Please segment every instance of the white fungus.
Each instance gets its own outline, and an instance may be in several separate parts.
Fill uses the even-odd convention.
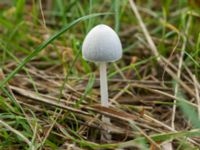
[[[118,36],[113,29],[106,25],[101,24],[94,27],[87,35],[83,43],[82,50],[83,58],[86,60],[94,62],[113,62],[121,58],[122,56],[122,46],[120,40]]]
[[[82,54],[84,59],[88,61],[95,62],[99,63],[100,73],[100,81],[101,101],[101,105],[105,107],[109,107],[108,89],[107,82],[107,78],[106,63],[109,62],[113,62],[121,58],[122,56],[122,47],[121,42],[118,36],[114,30],[108,26],[106,25],[101,24],[94,27],[87,35],[84,40],[82,47]],[[102,134],[101,139],[104,140],[102,141],[111,139],[111,135],[109,134]],[[110,124],[110,118],[105,117],[107,116],[102,116],[102,121],[105,123]]]

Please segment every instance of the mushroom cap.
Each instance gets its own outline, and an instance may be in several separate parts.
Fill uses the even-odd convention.
[[[82,54],[84,59],[88,61],[97,62],[113,62],[121,58],[122,56],[122,47],[121,42],[118,36],[114,30],[108,26],[106,25],[101,24],[96,26],[87,34],[87,35],[84,40],[82,47]]]

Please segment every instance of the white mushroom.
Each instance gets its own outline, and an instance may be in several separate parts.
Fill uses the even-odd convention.
[[[88,61],[95,62],[99,63],[100,67],[100,78],[101,98],[101,105],[107,107],[109,107],[108,96],[107,77],[106,68],[106,63],[109,62],[113,62],[121,58],[122,56],[122,47],[121,42],[118,36],[114,30],[108,26],[106,25],[101,24],[96,26],[89,32],[85,38],[84,43],[83,41],[82,52],[83,58]]]
[[[106,25],[101,24],[94,27],[87,35],[83,43],[82,49],[82,53],[83,57],[85,60],[98,63],[100,66],[100,80],[101,100],[101,105],[105,107],[109,107],[108,96],[107,76],[106,67],[106,63],[109,62],[113,62],[121,58],[122,56],[122,47],[121,42],[118,36],[113,29]],[[102,134],[101,139],[103,141],[110,140],[112,135],[104,133],[106,134]],[[110,124],[110,119],[104,116],[102,116],[102,121],[105,123]]]

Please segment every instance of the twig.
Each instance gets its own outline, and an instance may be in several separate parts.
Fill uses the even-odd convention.
[[[40,143],[40,147],[39,150],[42,150],[45,143],[50,134],[50,133],[55,125],[58,119],[63,111],[64,110],[60,109],[59,110],[58,114],[57,111],[58,110],[57,108],[54,112],[52,120],[51,125],[48,130],[44,138],[43,139],[41,145]]]
[[[174,99],[179,100],[179,101],[184,100],[184,101],[186,103],[192,106],[197,108],[198,106],[195,104],[189,101],[185,101],[187,100],[181,99],[178,97],[174,97],[176,96],[169,94],[171,93],[167,93],[156,89],[151,89],[145,86],[137,84],[132,84],[132,86],[141,88],[145,89],[154,93],[157,93],[168,97]]]
[[[181,76],[181,72],[183,63],[183,59],[185,51],[187,41],[186,37],[183,37],[183,45],[181,49],[181,53],[180,55],[178,69],[177,74],[177,78],[181,79],[180,78]],[[172,116],[171,125],[173,129],[175,129],[175,125],[174,124],[175,120],[176,108],[176,104],[177,102],[175,98],[173,107]],[[177,82],[175,85],[175,97],[178,97],[179,91],[179,85]],[[186,29],[186,35],[188,34],[189,26],[190,28],[191,17],[189,17],[188,23]]]
[[[160,56],[154,43],[147,29],[146,28],[145,24],[143,22],[139,13],[135,4],[133,0],[129,0],[132,10],[133,10],[138,21],[144,34],[146,38],[148,43],[149,43],[149,47],[150,46],[153,53],[156,57],[158,61],[160,58]]]
[[[152,144],[157,148],[160,149],[160,146],[149,136],[141,129],[133,122],[135,121],[129,121],[129,122],[132,127],[133,128],[134,128],[140,132],[144,137],[148,139],[148,141]]]
[[[195,75],[193,75],[193,78],[195,90],[197,102],[198,108],[198,116],[200,120],[200,101],[199,90],[197,84],[198,82]]]
[[[69,106],[63,105],[64,104],[58,101],[57,102],[55,101],[49,100],[39,96],[31,92],[28,92],[27,90],[20,88],[12,86],[10,86],[10,88],[18,93],[24,95],[22,96],[29,97],[31,99],[38,100],[36,101],[41,102],[49,105],[56,106],[56,107],[64,109],[70,111],[77,113],[78,113],[85,115],[89,115],[90,117],[90,114],[86,112],[82,111],[78,109],[73,108]]]

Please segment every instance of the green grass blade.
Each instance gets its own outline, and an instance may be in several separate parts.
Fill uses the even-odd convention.
[[[119,15],[120,17],[119,13],[120,9],[119,11],[120,3],[120,1],[119,0],[115,0],[114,2],[114,6],[115,18],[115,30],[118,34],[120,26],[120,21],[119,18],[120,20]]]
[[[23,16],[23,14],[25,3],[27,1],[23,0],[18,0],[16,4],[16,20],[18,20],[19,21]]]
[[[45,41],[40,45],[29,55],[10,73],[1,83],[0,81],[0,87],[4,86],[13,76],[15,76],[16,73],[23,68],[26,63],[27,63],[35,56],[41,51],[49,44],[59,37],[60,36],[65,32],[78,23],[82,21],[86,20],[90,18],[95,17],[102,15],[108,15],[111,13],[95,13],[97,14],[93,14],[89,15],[79,18],[65,26],[57,33],[50,37],[49,39]]]

